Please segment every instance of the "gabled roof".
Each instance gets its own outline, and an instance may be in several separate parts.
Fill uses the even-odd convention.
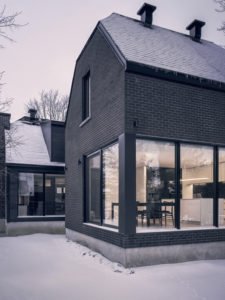
[[[29,122],[23,119],[14,122],[11,124],[9,134],[7,131],[6,135],[10,134],[13,140],[12,147],[6,147],[6,164],[16,164],[46,166],[59,166],[64,167],[65,165],[64,163],[56,162],[52,162],[50,159],[47,147],[45,141],[40,123],[36,122],[36,123]]]
[[[225,49],[209,41],[203,40],[199,43],[192,40],[189,35],[186,35],[153,25],[152,28],[145,27],[141,21],[123,16],[113,13],[108,17],[100,21],[100,27],[101,25],[113,43],[116,49],[127,62],[133,62],[147,66],[181,73],[197,77],[215,81],[225,83]]]

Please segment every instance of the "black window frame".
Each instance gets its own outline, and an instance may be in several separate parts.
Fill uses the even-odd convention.
[[[172,140],[167,139],[146,137],[136,136],[135,147],[135,152],[136,150],[136,145],[137,147],[136,141],[139,140],[145,140],[163,142],[173,143],[174,145],[174,163],[175,161],[174,170],[175,190],[175,205],[174,210],[175,214],[174,223],[174,227],[170,228],[173,230],[174,229],[180,229],[180,182],[180,145],[179,143]],[[136,154],[135,156],[135,166],[136,164]],[[179,218],[178,220],[176,217],[177,215]],[[135,181],[136,183],[136,179],[135,177]]]
[[[87,120],[91,117],[91,84],[90,69],[82,79],[82,122],[86,121]]]
[[[89,223],[101,226],[117,229],[119,229],[119,223],[118,226],[117,226],[104,223],[103,218],[104,220],[104,215],[103,186],[103,151],[108,148],[118,143],[119,146],[119,142],[118,139],[111,142],[105,146],[98,150],[89,154],[83,156],[83,162],[84,160],[83,169],[83,218],[83,222],[85,223]],[[98,223],[89,220],[89,207],[87,199],[87,191],[86,187],[88,183],[87,182],[87,177],[88,159],[97,155],[99,154],[100,156],[100,222]]]
[[[218,202],[219,188],[218,181],[219,173],[218,158],[219,148],[225,148],[225,146],[210,143],[206,143],[197,141],[177,140],[168,138],[154,137],[140,135],[136,135],[136,140],[138,139],[169,142],[173,142],[175,145],[175,228],[181,230],[180,225],[180,204],[181,200],[180,193],[180,182],[181,178],[180,163],[180,148],[181,144],[198,145],[203,146],[207,146],[212,147],[213,151],[213,223],[212,227],[219,228],[218,219]],[[205,229],[200,227],[198,230],[203,230]],[[183,230],[187,230],[186,228]]]
[[[175,207],[175,224],[174,229],[182,230],[184,229],[180,228],[180,204],[181,200],[180,191],[180,182],[181,178],[180,161],[180,148],[181,144],[208,146],[212,147],[213,151],[213,223],[212,227],[219,228],[218,215],[218,206],[219,186],[218,182],[219,178],[219,172],[218,157],[220,148],[225,148],[224,144],[219,144],[195,141],[170,139],[171,138],[164,138],[152,136],[140,135],[135,135],[136,140],[139,139],[158,141],[170,142],[174,143],[175,149]],[[114,228],[119,230],[120,223],[116,226],[103,223],[104,206],[103,199],[103,171],[102,167],[103,159],[103,150],[119,142],[118,138],[97,150],[83,156],[83,210],[83,223],[94,223],[87,220],[87,216],[86,193],[85,187],[86,183],[86,170],[87,158],[100,153],[100,196],[101,222],[96,225]],[[203,230],[205,229],[200,227],[196,230]],[[136,234],[141,234],[140,232]],[[186,227],[184,230],[187,230]],[[136,222],[136,220],[133,221]]]
[[[84,173],[84,216],[84,222],[86,222],[98,225],[102,225],[102,155],[101,150],[99,150],[92,153],[89,155],[85,156]],[[88,160],[94,157],[96,157],[99,156],[100,160],[100,179],[99,183],[100,195],[99,203],[100,207],[99,206],[100,216],[100,222],[95,222],[90,220],[89,217],[89,196],[86,194],[88,194],[89,180],[88,171],[89,165]]]
[[[25,219],[40,218],[58,218],[65,217],[65,211],[63,215],[48,215],[45,213],[46,203],[45,187],[45,183],[46,175],[60,175],[65,177],[65,174],[63,173],[51,172],[46,172],[35,170],[18,170],[17,175],[17,185],[19,188],[19,174],[22,173],[23,173],[42,174],[42,184],[43,190],[42,188],[43,200],[43,208],[42,215],[34,216],[35,215],[24,216],[20,216],[18,215],[18,211],[19,193],[17,189],[17,217],[18,219],[22,219],[27,218]]]
[[[43,185],[44,193],[44,217],[65,217],[65,204],[64,207],[64,214],[60,215],[49,215],[45,213],[46,209],[46,176],[51,175],[64,176],[65,182],[65,189],[66,187],[66,178],[65,174],[58,173],[54,172],[50,173],[51,172],[45,172],[43,173],[44,181],[44,187]]]
[[[40,217],[38,218],[45,217],[45,184],[45,173],[36,171],[37,172],[25,171],[19,171],[17,174],[17,188],[18,186],[17,193],[17,218],[21,219],[22,218],[35,218]],[[37,215],[19,216],[19,175],[20,173],[33,174],[43,175],[42,176],[42,192],[43,202],[42,215]]]

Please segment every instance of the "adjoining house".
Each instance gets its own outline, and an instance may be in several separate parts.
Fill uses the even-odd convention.
[[[7,220],[6,233],[9,235],[23,234],[39,232],[52,233],[63,233],[65,230],[65,166],[65,129],[64,122],[45,120],[36,117],[36,110],[30,108],[29,115],[22,118],[11,124],[8,134],[10,143],[6,149],[7,191]]]
[[[5,138],[5,130],[9,130],[10,126],[10,114],[2,113],[0,113],[0,235],[4,233],[5,233],[6,227],[6,201],[5,180],[5,145],[6,147]]]
[[[98,23],[77,60],[74,74],[66,123],[66,179],[67,183],[66,206],[66,233],[68,238],[84,244],[102,253],[107,257],[126,266],[135,266],[203,259],[225,258],[225,49],[201,38],[201,32],[204,22],[195,20],[186,28],[190,34],[184,34],[157,26],[152,23],[155,7],[145,3],[138,12],[142,20],[137,20],[114,13]]]

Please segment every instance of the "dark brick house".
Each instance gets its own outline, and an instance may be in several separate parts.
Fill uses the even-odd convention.
[[[190,32],[186,35],[156,26],[151,22],[155,7],[145,3],[138,12],[142,20],[133,19],[114,13],[98,23],[77,60],[74,74],[66,123],[66,224],[67,236],[99,251],[112,260],[118,261],[127,266],[133,266],[210,258],[225,258],[225,49],[201,38],[201,30],[205,23],[195,19],[187,28]]]
[[[41,232],[44,233],[64,233],[65,229],[65,141],[65,129],[64,122],[54,121],[36,118],[36,110],[30,109],[29,111],[30,115],[22,118],[10,124],[9,137],[9,144],[6,148],[5,166],[6,172],[6,198],[7,214],[5,215],[6,223],[6,234],[11,235],[25,234]]]
[[[5,175],[6,177],[5,170],[5,143],[5,130],[9,130],[10,122],[10,114],[2,113],[0,113],[0,234],[4,233],[6,228],[6,201],[5,180]]]

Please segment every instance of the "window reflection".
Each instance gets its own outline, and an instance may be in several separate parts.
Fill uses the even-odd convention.
[[[87,170],[86,174],[87,178],[86,179],[87,184],[86,187],[86,194],[87,214],[87,221],[89,221],[95,223],[101,223],[101,217],[100,190],[100,153],[88,158],[87,159]]]
[[[61,175],[57,175],[49,174],[45,176],[45,215],[64,215],[65,213],[65,177]]]
[[[143,227],[154,228],[167,227],[169,228],[174,227],[175,195],[175,147],[173,143],[162,142],[138,139],[136,142],[136,195],[137,207],[136,211],[137,227],[140,231]]]
[[[18,195],[19,193],[18,206],[18,216],[39,216],[43,215],[43,175],[41,174],[25,173],[19,173],[19,188]]]
[[[213,226],[213,148],[211,147],[192,145],[186,144],[182,144],[180,148],[180,152],[181,180],[180,184],[181,188],[180,213],[180,223],[181,227],[192,227]]]
[[[119,185],[118,154],[118,143],[103,150],[103,165],[102,169],[103,173],[103,204],[104,210],[103,208],[104,213],[103,222],[105,224],[111,225],[118,226],[119,211],[119,207],[118,190]]]

